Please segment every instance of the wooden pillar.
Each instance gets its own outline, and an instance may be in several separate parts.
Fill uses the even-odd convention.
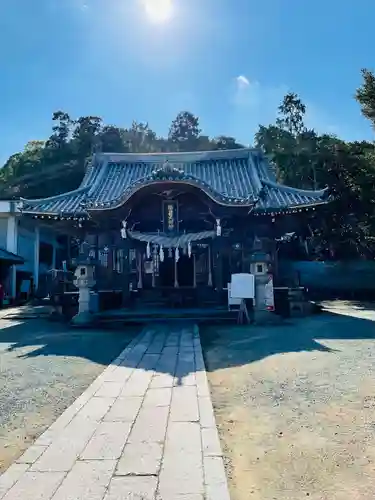
[[[216,239],[214,245],[215,261],[216,265],[215,270],[215,281],[216,289],[218,290],[222,290],[223,288],[223,255],[224,245],[222,244],[222,240],[223,239],[220,238]]]
[[[212,245],[208,244],[208,286],[212,287],[213,286],[212,271],[212,255],[211,246]]]
[[[175,257],[174,258],[174,287],[177,288],[179,287],[178,278],[178,264]]]
[[[122,305],[125,306],[128,301],[130,293],[129,286],[130,275],[129,256],[129,239],[123,239],[122,242],[123,259],[122,260]]]
[[[193,263],[193,286],[195,289],[197,285],[196,278],[196,257],[195,252],[193,255],[192,253]]]
[[[113,267],[114,262],[113,255],[113,248],[110,244],[108,247],[107,261],[107,265],[108,275],[107,275],[110,280],[112,285],[113,285],[113,278],[114,274]]]
[[[95,250],[95,261],[98,262],[99,260],[99,236],[97,233],[95,236],[95,244],[94,242],[95,247],[94,252]]]
[[[156,274],[157,253],[157,247],[155,244],[152,251],[152,288],[155,288],[156,284],[156,277],[155,272]]]
[[[69,234],[69,236],[67,236],[66,247],[66,269],[70,269],[69,268],[71,264],[71,256],[72,238]]]
[[[142,267],[143,259],[141,251],[138,251],[138,280],[137,287],[138,289],[142,289],[143,288],[143,284]]]
[[[38,226],[36,226],[35,229],[34,250],[34,254],[33,275],[33,279],[35,292],[37,292],[39,284],[39,276],[40,254],[40,230]]]

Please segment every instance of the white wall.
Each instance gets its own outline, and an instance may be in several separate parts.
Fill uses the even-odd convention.
[[[48,266],[43,264],[39,265],[39,251],[36,251],[36,242],[37,238],[36,229],[38,226],[40,230],[40,242],[50,244],[59,247],[56,241],[57,233],[47,228],[41,228],[39,224],[34,220],[22,216],[12,202],[6,202],[0,201],[0,246],[19,255],[25,259],[25,264],[14,266],[11,268],[10,279],[11,284],[10,289],[13,297],[15,293],[15,289],[16,271],[24,271],[32,273],[36,284],[38,283],[38,275],[48,270]],[[16,229],[8,234],[10,228]],[[13,233],[16,238],[13,239]],[[13,219],[16,215],[16,220]]]
[[[10,212],[11,210],[11,206],[14,205],[14,202],[6,201],[0,201],[0,214],[6,214]]]

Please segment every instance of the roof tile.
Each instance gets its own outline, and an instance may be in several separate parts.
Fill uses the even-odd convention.
[[[80,188],[72,192],[50,198],[38,200],[24,200],[24,212],[59,214],[81,214],[90,209],[112,208],[122,204],[143,185],[150,184],[161,179],[155,177],[157,171],[165,174],[165,180],[172,179],[197,185],[217,202],[226,205],[241,205],[250,206],[256,203],[255,210],[277,210],[320,203],[324,200],[324,191],[304,191],[277,184],[269,161],[258,151],[249,149],[223,151],[145,155],[131,154],[97,154],[88,166]]]

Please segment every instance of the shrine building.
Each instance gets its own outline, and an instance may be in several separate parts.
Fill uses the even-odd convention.
[[[70,236],[70,241],[79,243],[79,254],[95,263],[95,289],[100,296],[111,296],[109,302],[117,307],[132,307],[134,296],[139,300],[150,295],[162,304],[178,300],[181,305],[188,304],[223,303],[226,299],[226,289],[233,273],[249,272],[255,275],[257,293],[256,306],[262,308],[262,288],[270,275],[277,275],[277,256],[276,241],[303,219],[303,214],[327,202],[328,194],[326,190],[312,191],[288,187],[277,182],[272,164],[260,151],[253,149],[238,149],[221,151],[180,153],[130,154],[96,153],[87,164],[85,174],[80,186],[75,190],[45,199],[21,200],[20,208],[24,217],[41,219],[58,231]],[[68,260],[78,256],[72,247]]]

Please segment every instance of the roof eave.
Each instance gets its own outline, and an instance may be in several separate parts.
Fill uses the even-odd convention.
[[[309,203],[289,205],[287,206],[272,207],[262,208],[255,208],[254,214],[270,214],[268,215],[277,214],[286,214],[291,212],[296,213],[304,211],[308,211],[313,210],[317,207],[328,204],[332,200],[322,200],[320,201],[316,201]]]
[[[30,210],[24,209],[26,210],[22,210],[22,214],[27,215],[35,216],[39,218],[60,219],[68,219],[77,220],[83,217],[88,218],[89,216],[87,212],[51,212],[36,210]]]
[[[23,264],[25,263],[25,259],[19,255],[9,251],[3,248],[0,248],[0,260],[16,264]]]

